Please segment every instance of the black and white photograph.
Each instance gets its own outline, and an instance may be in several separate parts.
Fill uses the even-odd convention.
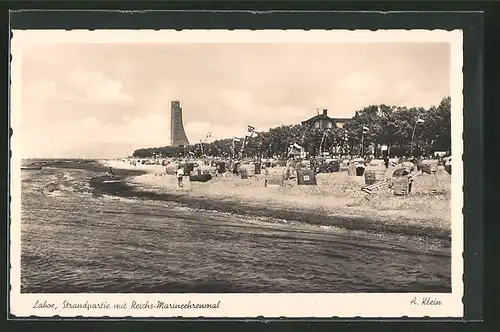
[[[223,31],[25,31],[13,31],[12,52],[11,126],[13,131],[11,147],[11,302],[17,315],[54,316],[116,316],[167,317],[180,316],[229,317],[268,316],[321,317],[344,316],[459,316],[462,312],[462,149],[462,41],[460,31]]]

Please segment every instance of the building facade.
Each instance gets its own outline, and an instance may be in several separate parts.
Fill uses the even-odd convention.
[[[176,100],[171,102],[171,131],[170,146],[174,146],[176,147],[181,145],[185,146],[190,145],[186,134],[184,130],[182,113],[182,109],[180,105],[180,101]]]
[[[333,128],[343,128],[345,124],[352,120],[348,118],[333,118],[328,116],[328,109],[323,109],[322,113],[302,122],[302,125],[308,126],[312,128],[324,129]]]

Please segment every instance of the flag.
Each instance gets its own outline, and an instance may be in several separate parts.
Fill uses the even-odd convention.
[[[255,128],[254,126],[248,125],[247,127],[247,131],[251,133],[254,132]]]
[[[240,142],[240,139],[236,137],[233,137],[233,142]]]
[[[365,133],[369,131],[369,128],[365,126],[363,126],[363,133]]]

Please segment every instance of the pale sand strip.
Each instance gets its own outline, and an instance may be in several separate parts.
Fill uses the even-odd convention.
[[[216,177],[205,183],[189,181],[188,177],[184,177],[184,187],[178,187],[175,176],[165,174],[165,167],[158,165],[140,165],[134,166],[127,162],[119,161],[108,161],[101,163],[119,169],[130,169],[143,170],[146,174],[129,178],[128,182],[145,190],[214,202],[215,206],[222,206],[226,203],[237,204],[241,207],[247,207],[250,214],[258,209],[274,209],[279,217],[279,211],[306,213],[333,218],[352,218],[354,223],[356,218],[370,219],[384,230],[385,226],[400,228],[422,228],[422,233],[429,229],[436,233],[449,234],[451,226],[451,186],[450,175],[443,171],[431,175],[425,174],[415,177],[411,197],[399,197],[386,190],[381,190],[369,196],[360,190],[364,185],[364,177],[348,176],[347,172],[342,172],[317,175],[318,186],[298,186],[294,180],[289,180],[284,187],[264,187],[264,175],[258,175],[247,180],[231,174]]]

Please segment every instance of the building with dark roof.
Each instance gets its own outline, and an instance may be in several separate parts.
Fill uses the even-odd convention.
[[[332,128],[343,128],[345,124],[352,120],[349,118],[333,118],[328,116],[328,109],[323,109],[322,113],[302,122],[302,125],[308,126],[312,128],[319,128],[323,129]]]

